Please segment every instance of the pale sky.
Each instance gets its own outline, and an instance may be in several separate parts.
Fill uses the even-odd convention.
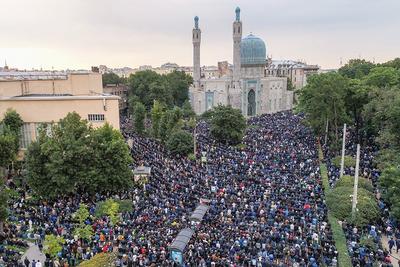
[[[400,56],[400,0],[240,0],[234,1],[222,0],[36,0],[0,0],[0,66],[6,59],[9,66],[24,69],[38,68],[51,69],[88,69],[92,66],[103,64],[109,67],[135,67],[146,64],[155,67],[167,62],[173,62],[182,65],[192,65],[192,50],[191,35],[194,15],[200,16],[199,24],[202,31],[201,56],[201,65],[216,65],[218,61],[227,60],[232,63],[232,23],[235,17],[234,11],[237,5],[241,8],[241,18],[245,35],[251,32],[264,40],[267,46],[267,54],[275,59],[285,59],[302,60],[310,64],[317,64],[324,68],[336,68],[340,66],[340,58],[345,62],[351,58],[364,58],[372,61],[381,62]]]

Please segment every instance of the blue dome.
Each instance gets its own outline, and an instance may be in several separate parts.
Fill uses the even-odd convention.
[[[241,58],[241,65],[265,65],[266,63],[266,46],[263,40],[259,38],[252,34],[251,34],[241,40],[240,48]]]

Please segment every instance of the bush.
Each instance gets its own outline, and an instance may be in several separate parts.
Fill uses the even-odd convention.
[[[192,151],[193,147],[193,138],[191,134],[185,131],[181,130],[177,130],[172,133],[169,137],[166,143],[166,146],[169,151],[174,154],[186,155]]]
[[[378,248],[377,244],[373,239],[372,237],[364,236],[362,236],[360,240],[360,246],[368,247],[370,249],[375,252],[377,252]]]
[[[99,253],[89,260],[81,262],[78,267],[109,267],[113,266],[113,263],[116,259],[116,254],[114,253]]]
[[[344,167],[355,167],[356,163],[356,161],[354,157],[350,156],[345,156],[344,159]],[[332,159],[332,164],[339,168],[340,168],[341,160],[341,156],[336,156],[336,157]]]
[[[327,204],[333,216],[341,220],[346,220],[354,223],[359,226],[363,226],[367,224],[372,221],[376,220],[380,214],[376,199],[374,195],[370,192],[362,188],[358,188],[358,197],[357,210],[356,215],[354,221],[351,216],[352,204],[352,200],[353,188],[349,187],[336,187],[326,194],[326,198]]]
[[[188,154],[188,159],[192,161],[195,161],[196,160],[196,156],[192,153]]]
[[[133,211],[133,204],[131,200],[118,200],[116,201],[119,205],[119,212],[123,213],[124,212],[129,212]]]
[[[354,177],[348,175],[344,175],[343,177],[338,180],[335,186],[336,187],[346,187],[353,188],[354,186]],[[374,193],[374,188],[371,181],[365,178],[361,177],[359,177],[358,186],[360,188],[362,188],[372,193]]]

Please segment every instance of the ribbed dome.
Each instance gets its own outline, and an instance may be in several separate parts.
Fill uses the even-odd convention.
[[[252,34],[251,34],[246,37],[242,39],[240,47],[241,57],[241,65],[255,65],[266,64],[266,47],[264,41],[261,39]]]

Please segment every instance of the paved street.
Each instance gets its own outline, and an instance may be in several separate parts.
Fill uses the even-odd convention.
[[[35,260],[40,260],[40,262],[44,263],[45,259],[45,255],[41,253],[38,247],[38,246],[33,243],[29,242],[29,248],[26,252],[22,257],[22,259],[25,259],[26,256],[30,261]]]
[[[392,263],[394,267],[399,267],[398,261],[400,260],[400,253],[396,253],[396,248],[395,246],[393,250],[392,248],[391,260],[391,264]],[[388,241],[388,237],[385,235],[383,235],[382,238],[382,243],[383,247],[389,250]]]

